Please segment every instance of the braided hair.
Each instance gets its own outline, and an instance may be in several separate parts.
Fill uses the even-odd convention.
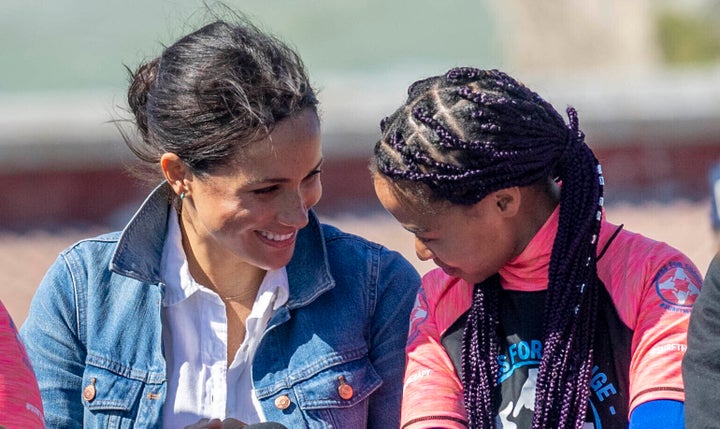
[[[544,346],[537,379],[533,428],[582,428],[589,397],[598,291],[596,256],[603,200],[603,178],[599,163],[584,141],[584,135],[579,129],[577,113],[571,106],[567,110],[569,125],[551,105],[521,83],[500,71],[469,68],[455,68],[442,75],[415,82],[409,89],[406,103],[381,123],[382,138],[374,148],[373,169],[398,185],[429,189],[431,199],[461,205],[473,205],[491,193],[505,188],[529,186],[551,178],[561,183],[559,226],[552,248],[547,295],[544,311]],[[462,362],[462,380],[465,406],[471,428],[495,428],[494,394],[498,380],[499,314],[500,282],[497,274],[476,285],[463,337]]]

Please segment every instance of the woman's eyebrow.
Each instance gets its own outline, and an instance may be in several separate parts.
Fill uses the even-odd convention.
[[[279,177],[277,178],[259,178],[253,179],[247,182],[247,186],[252,186],[262,184],[273,184],[286,183],[290,181],[290,178]],[[306,176],[308,177],[317,172],[323,163],[325,159],[321,159],[310,171]]]

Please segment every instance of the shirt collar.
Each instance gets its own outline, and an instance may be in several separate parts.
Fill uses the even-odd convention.
[[[287,302],[289,295],[289,285],[286,268],[282,267],[283,268],[268,271],[263,280],[258,291],[258,296],[268,293],[275,295],[273,310],[276,310],[282,306]]]
[[[163,305],[168,306],[178,303],[187,298],[200,289],[200,285],[196,283],[190,274],[188,263],[182,244],[182,234],[179,226],[178,215],[176,211],[170,209],[168,217],[166,237],[162,253],[161,264],[161,269],[162,277],[166,286]]]

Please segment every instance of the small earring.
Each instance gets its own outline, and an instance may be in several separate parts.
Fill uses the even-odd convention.
[[[185,192],[183,190],[179,195],[179,199],[182,200],[184,200],[185,196]]]

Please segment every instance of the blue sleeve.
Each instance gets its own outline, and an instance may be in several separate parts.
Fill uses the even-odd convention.
[[[649,429],[656,428],[671,429],[684,428],[684,403],[680,401],[670,400],[655,400],[641,404],[635,408],[631,414],[630,419],[629,429]]]
[[[76,298],[73,276],[66,259],[59,255],[39,285],[32,299],[28,315],[20,329],[20,335],[36,375],[43,404],[46,428],[82,428],[84,407],[81,401],[82,395],[82,380],[86,361],[85,346],[81,339],[79,326],[80,314],[86,314],[75,305],[86,300]]]

